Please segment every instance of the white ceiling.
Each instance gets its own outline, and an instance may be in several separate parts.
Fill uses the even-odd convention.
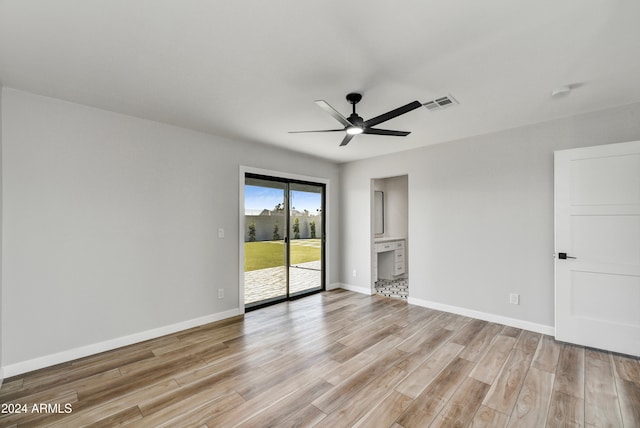
[[[640,101],[640,0],[500,0],[466,1],[439,0],[365,1],[324,0],[320,1],[264,0],[225,1],[183,0],[0,0],[0,82],[6,86],[232,138],[270,144],[340,162],[354,160]],[[435,113],[421,108],[379,126],[383,128],[413,131],[407,138],[359,135],[347,147],[338,147],[343,133],[291,134],[287,131],[335,128],[341,126],[312,102],[323,98],[346,116],[351,112],[344,95],[355,90],[364,93],[357,112],[367,119],[417,99],[422,102],[451,93],[461,104]],[[555,99],[550,96],[552,88],[574,84],[575,90],[567,97]]]

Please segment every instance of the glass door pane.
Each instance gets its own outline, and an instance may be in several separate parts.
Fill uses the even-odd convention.
[[[244,244],[245,248],[244,287],[245,307],[250,307],[288,298],[287,281],[287,248],[286,244],[287,218],[286,214],[287,206],[287,183],[258,178],[246,177],[244,190],[245,200]]]
[[[320,185],[291,182],[289,186],[290,226],[289,235],[290,239],[289,256],[289,292],[291,296],[321,289],[323,288],[323,229],[324,225],[323,216],[324,186]]]

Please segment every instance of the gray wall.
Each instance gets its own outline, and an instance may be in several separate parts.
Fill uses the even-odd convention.
[[[370,217],[360,215],[362,206],[371,206],[371,178],[409,174],[409,234],[410,298],[417,301],[441,304],[547,326],[554,326],[553,219],[553,151],[559,149],[640,140],[640,103],[628,106],[520,128],[341,165],[341,216],[342,220],[341,279],[346,284],[363,289],[370,289],[371,230]],[[521,305],[509,305],[509,292],[521,294]],[[352,276],[353,269],[358,272],[357,278]]]
[[[2,289],[2,361],[5,366],[202,317],[239,308],[239,188],[240,165],[331,179],[331,189],[339,189],[337,164],[265,146],[226,139],[7,88],[2,89],[3,202],[4,223]],[[338,266],[338,222],[329,229],[328,267]],[[330,194],[327,203],[330,217],[338,217],[337,191]],[[338,281],[338,271],[329,269],[327,284]],[[225,239],[218,239],[217,228],[225,228]],[[217,288],[224,288],[224,300],[217,299]]]

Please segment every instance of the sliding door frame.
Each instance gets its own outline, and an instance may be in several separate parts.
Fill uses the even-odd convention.
[[[244,266],[245,262],[244,245],[244,232],[245,194],[244,195],[245,178],[247,174],[258,176],[276,181],[293,182],[324,185],[323,200],[323,228],[321,257],[322,263],[322,285],[321,290],[308,293],[320,292],[327,289],[327,278],[330,278],[329,272],[330,264],[327,262],[329,255],[330,218],[328,214],[328,202],[330,199],[330,181],[325,178],[302,175],[245,166],[240,166],[239,171],[239,215],[238,232],[239,262],[238,271],[239,279],[238,296],[239,300],[238,305],[241,313],[246,312],[245,304],[244,291],[245,284],[244,279]],[[289,245],[287,245],[286,265],[287,271],[287,299],[291,300],[308,295],[306,294],[289,297]],[[250,308],[253,310],[265,305],[256,305]],[[289,236],[290,229],[287,221],[287,236]],[[286,195],[287,201],[290,195]]]

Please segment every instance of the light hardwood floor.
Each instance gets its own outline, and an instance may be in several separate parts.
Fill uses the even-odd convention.
[[[587,426],[640,427],[640,359],[555,342],[551,337],[500,325],[409,305],[404,301],[337,290],[251,312],[245,315],[5,380],[0,392],[0,403],[28,404],[27,414],[0,414],[0,426],[114,426],[287,427],[300,426],[423,427],[466,426],[481,427],[522,426],[526,427]],[[58,414],[32,412],[32,404],[51,403],[49,410],[72,411]]]

